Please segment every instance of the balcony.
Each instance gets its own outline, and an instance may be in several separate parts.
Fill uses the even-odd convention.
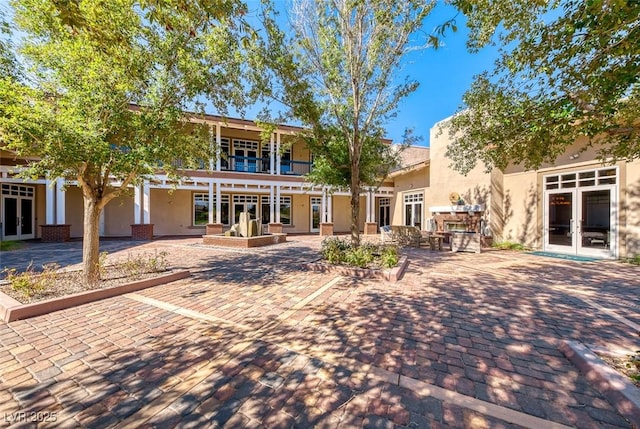
[[[269,174],[270,172],[270,158],[263,158],[231,155],[221,161],[221,170],[228,171]],[[285,160],[281,160],[280,174],[285,175],[301,176],[307,174],[311,171],[311,162]]]

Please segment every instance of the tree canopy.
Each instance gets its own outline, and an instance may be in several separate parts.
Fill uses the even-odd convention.
[[[243,106],[245,102],[242,47],[251,35],[243,19],[246,7],[237,0],[225,0],[220,2],[171,0],[116,0],[105,2],[82,0],[63,2],[52,0],[16,0],[11,3],[14,9],[15,24],[22,33],[18,51],[25,67],[22,79],[10,79],[5,76],[0,80],[0,130],[3,146],[21,156],[33,157],[22,174],[26,177],[65,178],[76,181],[84,194],[84,268],[86,282],[95,282],[98,277],[98,218],[105,205],[161,166],[170,175],[181,174],[174,161],[179,160],[182,168],[196,167],[211,154],[209,133],[205,127],[189,124],[189,118],[204,110],[198,99],[203,96],[223,115],[229,106]]]
[[[292,33],[287,35],[276,26],[277,18],[272,10],[266,9],[264,21],[268,36],[260,50],[257,61],[264,62],[272,72],[270,76],[258,76],[267,93],[287,107],[291,116],[310,128],[310,132],[305,138],[314,156],[315,170],[309,177],[316,182],[329,185],[348,187],[351,193],[351,224],[352,242],[359,245],[359,199],[363,186],[375,186],[397,161],[396,153],[387,144],[383,144],[384,126],[395,116],[400,101],[417,88],[418,82],[408,79],[402,80],[397,77],[407,52],[429,46],[429,37],[418,32],[424,19],[435,6],[435,2],[414,0],[400,2],[389,0],[340,0],[324,1],[300,0],[294,2],[289,14]]]
[[[588,146],[596,147],[602,160],[634,159],[640,157],[640,85],[640,3],[636,0],[573,0],[542,2],[509,2],[493,1],[473,2],[462,0],[452,2],[467,15],[471,34],[468,45],[473,51],[493,42],[502,45],[502,53],[493,71],[479,75],[463,97],[464,105],[447,124],[453,141],[446,152],[457,170],[467,173],[480,161],[487,169],[504,168],[510,164],[521,164],[528,169],[538,168],[544,163],[551,163],[582,135],[588,138]]]

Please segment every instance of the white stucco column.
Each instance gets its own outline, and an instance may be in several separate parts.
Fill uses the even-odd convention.
[[[208,187],[208,222],[209,224],[213,224],[215,219],[214,216],[214,207],[212,203],[214,200],[215,195],[214,194],[214,184],[213,182],[209,182]],[[216,204],[217,206],[217,201]]]
[[[333,222],[332,215],[332,202],[333,196],[331,193],[327,193],[327,221],[328,223],[332,223]]]
[[[366,195],[366,222],[369,223],[371,222],[371,193],[369,190]]]
[[[270,155],[270,169],[269,171],[271,175],[275,174],[276,171],[275,166],[275,161],[276,157],[274,139],[274,134],[272,133],[270,137],[269,149]]]
[[[370,194],[371,196],[371,218],[370,222],[375,223],[377,222],[377,214],[375,200],[376,202],[375,194],[372,190]]]
[[[142,223],[141,220],[142,195],[142,194],[140,185],[135,185],[134,188],[134,224],[138,225]]]
[[[46,184],[45,205],[46,216],[45,217],[45,221],[47,225],[51,225],[55,224],[55,199],[56,193],[55,186],[55,182],[50,180],[46,180]]]
[[[220,224],[222,223],[221,202],[222,198],[221,197],[221,186],[219,181],[215,183],[216,201],[216,215],[215,222],[216,224]]]
[[[269,220],[270,218],[270,223],[275,223],[275,187],[272,185],[270,188],[270,215]]]
[[[143,189],[142,201],[143,221],[144,224],[150,224],[150,186],[148,181],[145,181],[142,187]]]
[[[221,143],[221,129],[220,124],[216,124],[216,171],[220,171],[221,169],[221,156],[222,152]]]
[[[281,190],[280,185],[276,185],[276,201],[275,214],[276,218],[275,220],[276,224],[281,222],[280,215],[280,210]]]
[[[327,210],[327,198],[326,189],[323,188],[322,192],[321,201],[321,220],[320,218],[321,223],[325,223],[328,221]]]
[[[66,212],[65,214],[66,207],[65,195],[66,196],[64,189],[64,179],[59,178],[56,182],[56,224],[66,224]]]
[[[209,135],[210,151],[209,166],[209,170],[213,171],[216,167],[217,163],[216,161],[217,157],[217,148],[215,148],[215,142],[214,129],[212,125],[209,125]]]
[[[280,151],[281,147],[281,134],[278,132],[276,132],[276,173],[274,174],[280,175],[281,173],[281,155]]]

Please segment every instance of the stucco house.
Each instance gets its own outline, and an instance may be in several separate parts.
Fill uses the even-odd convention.
[[[312,155],[302,142],[295,137],[300,128],[282,125],[273,133],[269,142],[262,142],[259,127],[252,121],[207,115],[203,120],[210,128],[222,155],[203,163],[201,170],[189,171],[181,183],[172,183],[167,176],[159,174],[107,205],[100,220],[100,235],[106,237],[128,237],[148,239],[152,236],[197,235],[222,232],[238,221],[241,211],[249,212],[252,218],[259,218],[265,231],[292,233],[321,233],[325,235],[350,231],[349,193],[311,185],[303,177],[312,167]],[[15,173],[24,162],[9,151],[0,151],[0,205],[1,239],[20,240],[39,238],[53,240],[81,237],[83,233],[82,192],[73,182],[60,179],[53,183],[44,179],[28,181],[15,177]],[[363,193],[361,201],[361,228],[373,233],[377,232],[379,207],[388,213],[393,190],[389,183]],[[383,222],[392,221],[387,214]]]
[[[377,234],[382,225],[413,225],[425,230],[448,232],[457,231],[477,231],[496,240],[518,242],[544,251],[608,258],[628,257],[640,253],[640,161],[601,164],[593,150],[581,151],[584,142],[578,141],[552,164],[531,172],[515,166],[486,173],[481,165],[464,177],[454,171],[445,155],[449,139],[447,132],[439,133],[437,124],[431,129],[430,148],[412,147],[403,152],[403,165],[389,176],[379,188],[367,190],[362,193],[360,227],[365,234]],[[235,223],[243,210],[260,219],[264,231],[292,233],[317,233],[321,235],[348,232],[350,228],[349,193],[312,185],[303,178],[313,165],[313,154],[294,136],[302,129],[285,125],[279,126],[266,144],[261,141],[259,127],[252,121],[207,115],[205,119],[222,153],[179,183],[171,183],[166,176],[158,175],[106,206],[100,221],[100,234],[105,237],[131,237],[149,240],[152,236],[193,235],[222,232]],[[73,182],[39,180],[24,181],[13,176],[21,161],[10,152],[2,151],[0,161],[0,215],[2,239],[20,240],[38,238],[56,240],[82,236],[82,194]]]
[[[631,257],[640,254],[640,161],[604,163],[597,159],[595,149],[584,150],[587,140],[578,140],[551,164],[534,171],[527,171],[519,166],[511,166],[504,171],[495,170],[488,173],[479,165],[466,176],[460,175],[450,167],[451,161],[444,156],[450,138],[447,131],[439,132],[439,123],[431,129],[428,158],[392,175],[394,183],[394,198],[393,223],[420,224],[422,229],[436,228],[441,231],[463,229],[471,223],[477,231],[491,236],[496,240],[522,243],[532,248],[546,251],[603,258]],[[417,213],[423,214],[420,220]]]

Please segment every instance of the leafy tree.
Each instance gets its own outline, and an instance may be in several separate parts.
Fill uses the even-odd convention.
[[[381,143],[385,125],[395,116],[399,102],[418,87],[417,82],[408,79],[398,82],[397,74],[407,53],[412,50],[426,47],[430,42],[426,35],[424,43],[418,43],[411,37],[416,37],[424,19],[435,6],[435,2],[412,0],[399,2],[390,0],[336,0],[326,1],[300,0],[294,2],[290,12],[292,34],[284,34],[277,26],[277,17],[270,8],[265,8],[264,21],[267,36],[256,56],[259,71],[265,63],[272,70],[272,75],[260,75],[255,80],[272,96],[288,109],[289,114],[310,128],[306,141],[314,156],[314,172],[309,177],[318,183],[349,188],[351,195],[351,237],[354,244],[359,245],[359,196],[364,186],[375,185],[397,161],[397,154],[387,145]]]
[[[480,160],[487,169],[504,168],[511,163],[521,164],[528,169],[536,169],[546,162],[552,163],[578,136],[587,136],[589,146],[597,147],[601,159],[634,159],[640,157],[639,121],[640,101],[640,3],[636,0],[573,0],[542,2],[509,2],[493,1],[473,2],[462,0],[454,2],[468,17],[471,30],[470,49],[477,49],[493,41],[502,45],[502,54],[494,70],[480,75],[464,95],[465,106],[450,121],[450,134],[453,139],[447,153],[456,169],[464,173],[470,171]]]
[[[204,95],[218,111],[224,114],[228,105],[242,106],[245,102],[243,95],[241,43],[248,41],[247,27],[242,18],[246,7],[237,0],[226,0],[217,2],[172,0],[114,0],[103,2],[80,0],[65,2],[54,0],[16,0],[12,2],[17,27],[24,32],[20,53],[28,67],[22,80],[0,80],[0,131],[5,147],[22,156],[35,156],[22,174],[26,177],[61,177],[77,181],[84,198],[84,230],[83,253],[84,280],[91,284],[99,280],[99,215],[108,203],[160,167],[174,178],[183,173],[173,164],[178,158],[183,168],[195,167],[211,155],[210,140],[206,127],[188,123],[199,113],[187,114],[188,108],[201,113],[203,106],[195,100]]]

